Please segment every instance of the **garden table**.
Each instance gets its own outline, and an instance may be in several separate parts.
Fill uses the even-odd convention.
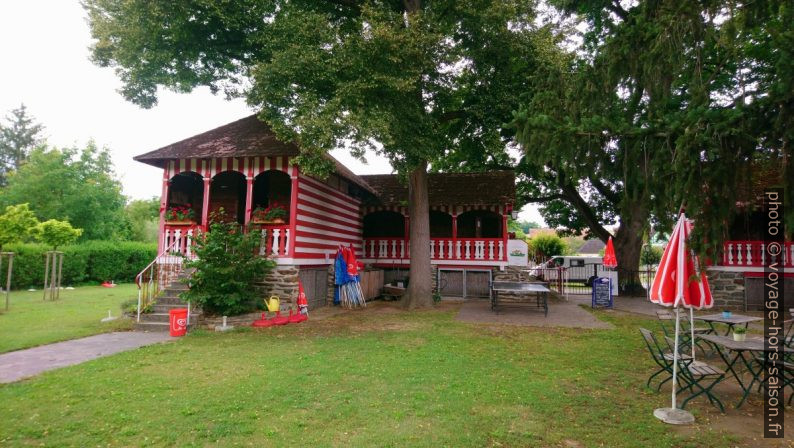
[[[757,317],[734,314],[730,317],[726,318],[720,313],[718,314],[712,314],[708,315],[694,316],[694,319],[705,321],[712,330],[714,334],[718,333],[717,329],[714,327],[714,323],[718,323],[727,325],[727,330],[725,333],[726,336],[730,334],[735,325],[744,325],[746,329],[749,323],[762,320],[762,317]]]
[[[550,291],[545,283],[495,281],[497,282],[491,282],[490,295],[492,311],[497,311],[499,304],[499,293],[509,293],[513,294],[534,293],[536,307],[544,309],[544,316],[547,317],[548,313],[548,294]]]
[[[763,369],[760,365],[754,368],[754,359],[752,354],[744,355],[748,352],[763,352],[767,351],[763,339],[759,337],[748,338],[744,341],[735,341],[733,337],[714,334],[703,334],[695,336],[717,346],[725,348],[727,350],[715,350],[726,364],[728,370],[734,377],[743,391],[743,395],[735,408],[739,408],[743,403],[751,391],[753,386],[756,381],[761,381],[760,376]],[[740,361],[751,375],[749,383],[744,382],[735,367]],[[794,354],[794,349],[784,346],[783,349],[785,354]],[[728,351],[734,353],[733,359],[728,359],[729,355]]]

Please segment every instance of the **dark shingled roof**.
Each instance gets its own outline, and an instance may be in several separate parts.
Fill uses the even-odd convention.
[[[299,156],[299,148],[293,143],[285,143],[277,139],[270,126],[258,119],[255,114],[247,117],[135,157],[134,160],[161,168],[169,160],[184,158],[212,158],[235,157],[275,156]],[[343,177],[353,182],[366,190],[374,193],[373,189],[363,180],[331,156],[327,155],[335,164],[337,173]]]
[[[431,206],[454,205],[500,205],[508,203],[515,204],[515,176],[513,171],[507,170],[482,173],[428,173],[429,201]],[[363,180],[374,189],[380,201],[377,205],[402,205],[408,198],[408,186],[400,182],[397,175],[362,175]]]

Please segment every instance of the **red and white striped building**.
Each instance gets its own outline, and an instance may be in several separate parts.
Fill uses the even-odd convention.
[[[323,180],[304,173],[293,160],[299,153],[297,146],[277,140],[269,127],[253,115],[139,156],[134,159],[163,169],[160,214],[159,249],[190,254],[191,241],[199,229],[207,229],[210,215],[222,209],[228,220],[235,220],[247,231],[261,233],[260,253],[274,258],[279,265],[315,269],[331,265],[339,245],[352,246],[362,261],[376,267],[407,268],[409,263],[408,240],[410,220],[407,210],[407,188],[393,175],[358,176],[335,160],[336,172]],[[515,192],[513,171],[476,174],[430,174],[431,263],[440,268],[459,269],[503,269],[507,264],[507,218],[511,213]],[[288,211],[282,223],[260,223],[253,219],[255,210],[278,204]],[[176,223],[169,212],[177,208],[190,211],[191,218]]]

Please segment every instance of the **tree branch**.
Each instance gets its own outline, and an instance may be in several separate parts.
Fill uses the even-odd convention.
[[[554,200],[567,200],[566,196],[562,194],[551,194],[553,195],[542,196],[538,196],[534,197],[527,195],[517,198],[520,202],[525,203],[533,203],[548,202]]]
[[[591,176],[588,178],[595,189],[610,202],[616,206],[620,201],[619,195],[612,191],[598,179]]]
[[[567,182],[561,172],[558,178],[558,184],[561,189],[566,200],[579,211],[586,222],[591,231],[603,241],[606,242],[611,235],[599,222],[597,217],[585,200],[581,196],[576,188],[569,182]]]

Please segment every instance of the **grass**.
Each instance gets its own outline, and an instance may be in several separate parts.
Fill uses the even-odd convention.
[[[120,315],[120,303],[137,296],[137,288],[132,284],[122,284],[112,289],[99,286],[88,286],[60,291],[60,299],[56,301],[42,301],[42,291],[12,291],[10,295],[10,310],[4,311],[4,295],[0,295],[1,308],[0,317],[0,353],[111,331],[130,328],[130,320],[118,320],[108,323],[99,322],[103,317],[107,317],[107,311],[111,310],[114,316]]]
[[[304,324],[260,330],[244,329],[224,334],[197,331],[174,343],[155,345],[44,374],[28,381],[0,386],[0,446],[368,446],[473,447],[492,446],[721,447],[734,445],[734,439],[707,428],[684,436],[653,418],[651,410],[665,405],[669,397],[643,388],[652,365],[635,328],[656,323],[602,311],[597,314],[617,327],[612,330],[549,329],[471,325],[454,320],[456,310],[448,306],[432,311],[407,312],[381,306]]]

